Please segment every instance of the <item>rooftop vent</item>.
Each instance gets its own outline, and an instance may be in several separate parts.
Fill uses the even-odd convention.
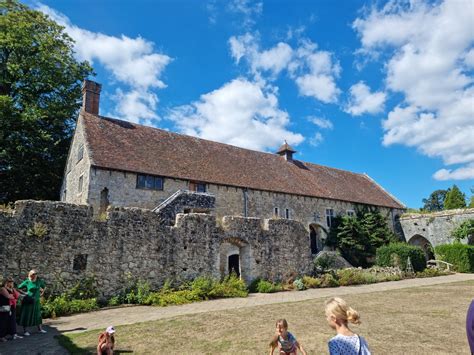
[[[279,155],[284,157],[286,161],[293,161],[293,154],[296,153],[296,149],[295,151],[291,146],[289,146],[285,139],[284,143],[279,149],[276,153]]]

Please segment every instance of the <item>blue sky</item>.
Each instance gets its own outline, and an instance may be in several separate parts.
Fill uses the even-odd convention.
[[[97,74],[95,79],[103,85],[100,113],[106,115],[262,151],[275,151],[285,138],[298,152],[296,159],[368,174],[409,207],[421,207],[421,200],[436,189],[446,188],[455,183],[470,197],[469,187],[474,187],[474,2],[467,0],[445,2],[405,1],[376,2],[364,1],[214,1],[45,1],[26,3],[43,11],[65,26],[67,31],[76,41],[76,56],[91,61]]]

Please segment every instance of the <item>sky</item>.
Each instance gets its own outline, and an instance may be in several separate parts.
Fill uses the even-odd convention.
[[[470,197],[474,183],[474,0],[433,1],[384,1],[216,0],[141,1],[109,0],[44,0],[40,2],[26,1],[28,5],[43,12],[62,25],[75,42],[75,55],[78,60],[89,60],[97,75],[91,79],[102,84],[100,114],[259,151],[275,152],[285,139],[297,152],[296,159],[369,175],[408,207],[422,207],[422,199],[437,189],[445,189],[455,184]]]

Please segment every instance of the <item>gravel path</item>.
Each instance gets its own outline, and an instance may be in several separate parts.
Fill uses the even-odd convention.
[[[168,318],[184,315],[243,308],[279,303],[294,302],[336,296],[376,292],[464,281],[474,280],[474,274],[457,274],[447,276],[419,279],[411,279],[367,285],[319,289],[314,289],[298,292],[283,292],[271,294],[252,294],[245,298],[222,299],[195,303],[185,305],[164,307],[138,306],[109,309],[54,319],[44,320],[49,334],[39,334],[33,333],[30,337],[23,339],[0,344],[0,354],[66,354],[65,350],[57,344],[54,334],[70,332],[80,332],[93,329],[105,328],[109,325],[122,325]]]

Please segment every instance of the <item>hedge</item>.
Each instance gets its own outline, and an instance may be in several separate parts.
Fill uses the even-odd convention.
[[[410,258],[414,271],[423,271],[426,267],[426,262],[425,255],[422,249],[419,247],[399,242],[401,243],[392,243],[378,248],[376,252],[376,265],[381,266],[397,266],[406,271],[408,256]]]
[[[457,243],[452,244],[448,244],[440,245],[435,247],[436,258],[450,263],[454,265],[456,271],[466,273],[474,273],[474,246]]]

